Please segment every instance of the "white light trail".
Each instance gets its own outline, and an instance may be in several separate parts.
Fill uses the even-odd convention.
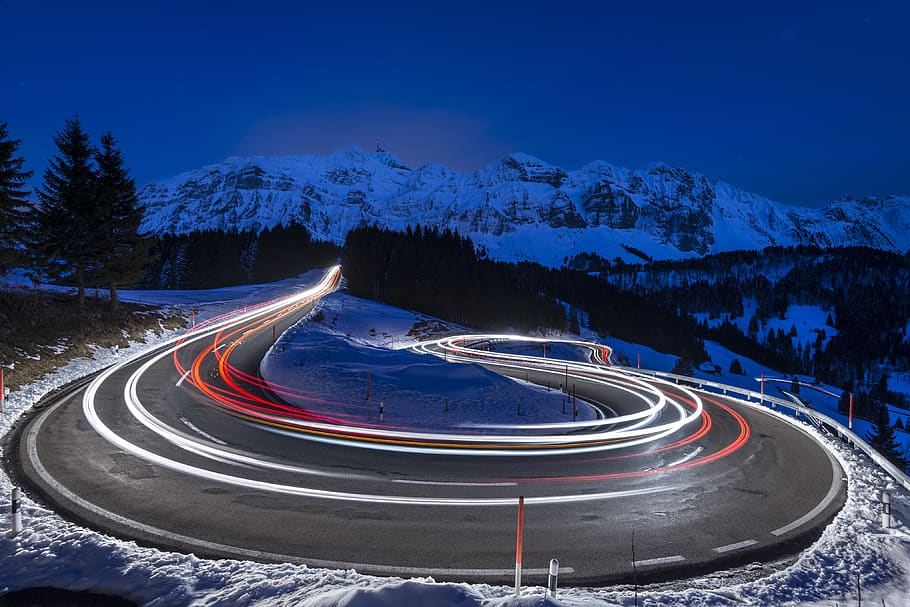
[[[643,403],[639,411],[598,420],[521,426],[501,425],[473,426],[477,429],[506,429],[510,433],[484,434],[465,432],[417,432],[301,419],[274,413],[258,413],[265,428],[302,439],[351,446],[413,453],[500,456],[562,455],[602,451],[645,444],[669,436],[702,416],[703,406],[699,396],[679,386],[694,405],[689,409],[647,382],[598,365],[562,360],[482,352],[459,345],[485,339],[516,339],[512,336],[461,336],[424,344],[419,350],[429,353],[431,344],[456,351],[449,356],[463,362],[477,362],[507,368],[569,373],[569,377],[618,389]],[[223,331],[323,296],[337,283],[339,267],[331,269],[318,285],[292,296],[257,306],[197,327],[183,337],[168,341],[163,348],[140,364],[124,384],[122,394],[127,410],[142,426],[183,451],[228,464],[305,475],[332,476],[336,473],[281,463],[193,436],[174,428],[152,414],[139,398],[139,384],[147,370],[189,345],[210,338]],[[117,433],[100,418],[95,403],[99,389],[118,371],[141,360],[137,357],[110,367],[88,386],[82,402],[86,419],[100,436],[124,451],[165,468],[224,483],[274,492],[340,500],[432,505],[514,505],[514,498],[438,498],[331,491],[264,481],[218,472],[173,459],[139,446]],[[536,503],[598,500],[670,490],[674,487],[662,486],[639,490],[570,495],[528,497],[529,502]],[[591,349],[599,360],[610,358],[603,346],[574,340],[560,341]],[[490,486],[483,483],[442,483],[463,486]],[[651,424],[660,417],[672,417],[670,422]],[[518,341],[555,341],[521,337]],[[188,370],[176,385],[191,377]]]

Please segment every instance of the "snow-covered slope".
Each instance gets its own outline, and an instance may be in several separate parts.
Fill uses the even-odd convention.
[[[418,224],[458,230],[486,248],[492,258],[507,260],[528,259],[555,266],[579,252],[593,252],[608,258],[633,258],[624,244],[657,259],[679,258],[737,249],[758,249],[774,245],[867,246],[904,252],[910,248],[910,198],[842,199],[820,209],[788,206],[678,168],[660,164],[639,172],[597,161],[571,172],[524,154],[510,154],[474,173],[458,173],[435,163],[412,169],[388,152],[366,153],[353,147],[327,156],[303,156],[235,158],[144,187],[139,196],[148,210],[143,228],[156,233],[184,233],[197,229],[261,229],[294,221],[305,225],[317,238],[342,242],[347,231],[362,224],[401,229]]]

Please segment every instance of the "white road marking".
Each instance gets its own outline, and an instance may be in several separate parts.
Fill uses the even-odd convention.
[[[686,561],[685,557],[678,555],[673,556],[649,559],[634,561],[635,566],[642,567],[658,565]]]
[[[751,546],[756,544],[759,542],[750,539],[736,543],[730,544],[723,546],[718,547],[713,549],[714,552],[721,554],[732,551]]]
[[[671,468],[682,464],[693,459],[703,451],[703,447],[698,447],[692,452],[678,460],[667,465],[666,468]]]
[[[193,369],[188,369],[181,377],[175,385],[176,387],[180,387],[187,377],[191,374],[192,370]]]
[[[823,450],[828,457],[831,463],[832,473],[832,480],[831,485],[827,494],[823,500],[807,513],[793,522],[778,529],[771,531],[774,536],[780,536],[790,532],[799,527],[809,522],[817,516],[835,500],[841,490],[842,482],[840,475],[835,473],[839,466],[834,458],[825,447]]]
[[[78,496],[57,482],[44,467],[37,454],[37,435],[44,422],[58,407],[54,407],[41,414],[27,435],[27,451],[38,475],[55,491],[78,506],[101,517],[106,518],[120,525],[135,529],[150,535],[166,538],[187,545],[263,561],[302,563],[312,567],[356,570],[378,572],[395,575],[430,576],[454,576],[499,577],[512,575],[515,569],[460,569],[407,567],[312,559],[296,556],[249,549],[195,538],[154,527],[108,511]],[[549,571],[546,567],[537,569],[524,569],[524,573],[530,575],[546,575]],[[575,572],[574,567],[564,566],[559,568],[560,573],[570,574]]]
[[[196,426],[184,417],[180,416],[180,421],[189,428],[202,436],[207,439],[211,441],[220,445],[227,446],[226,442],[215,437],[207,433]]]

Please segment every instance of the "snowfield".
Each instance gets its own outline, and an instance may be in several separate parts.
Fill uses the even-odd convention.
[[[635,591],[632,587],[561,588],[556,599],[547,598],[543,587],[526,587],[518,598],[511,587],[470,584],[436,583],[429,577],[411,580],[365,576],[351,570],[333,570],[229,560],[210,560],[138,546],[79,527],[25,496],[22,510],[25,530],[16,537],[0,532],[0,593],[45,586],[123,596],[147,607],[185,605],[212,607],[229,606],[380,607],[400,605],[454,607],[522,607],[534,605],[605,606],[634,605]],[[810,432],[834,452],[848,473],[849,493],[846,505],[817,542],[789,564],[777,566],[758,564],[689,580],[638,588],[637,605],[713,607],[739,605],[760,605],[830,607],[835,604],[856,604],[858,586],[867,605],[906,606],[910,595],[910,496],[859,452],[810,428]],[[417,338],[406,334],[417,323],[433,326],[427,317],[389,308],[378,315],[372,305],[337,294],[325,302],[321,327],[302,329],[304,335],[322,334],[345,343],[338,349],[351,362],[365,350],[381,359],[380,346],[401,348]],[[193,309],[197,320],[285,293],[300,285],[300,280],[265,285],[204,292],[126,292],[123,298],[183,307],[188,316]],[[10,394],[0,418],[0,432],[5,434],[20,417],[52,390],[86,374],[143,351],[171,336],[163,335],[118,351],[98,351],[93,359],[74,360],[59,372]],[[667,371],[676,358],[615,341],[609,344],[635,366],[637,352],[642,354],[642,366]],[[10,529],[11,479],[0,473],[0,529]],[[894,528],[882,529],[880,492],[891,492],[895,519]],[[278,362],[294,360],[290,349],[267,362],[269,373],[289,373]],[[751,376],[738,378],[751,381],[758,367],[740,357]],[[530,390],[519,382],[500,380],[511,389]],[[477,373],[471,381],[492,382],[484,373]],[[714,381],[725,381],[738,377],[725,374]],[[394,407],[406,407],[410,399],[401,399]],[[307,360],[315,360],[317,352],[306,352]],[[336,329],[328,329],[337,313]],[[728,363],[714,359],[726,371]],[[712,357],[722,354],[709,347]],[[312,282],[315,274],[303,278]]]
[[[335,293],[324,298],[317,313],[320,322],[303,321],[283,334],[261,362],[261,374],[271,385],[291,387],[301,398],[282,398],[297,406],[357,421],[378,420],[378,406],[383,405],[383,424],[399,428],[442,430],[474,424],[522,424],[566,421],[566,412],[571,417],[571,403],[566,410],[566,397],[554,386],[552,391],[529,383],[512,380],[477,365],[453,365],[435,357],[416,353],[406,348],[429,336],[466,331],[461,326],[445,330],[439,321],[340,293]],[[586,403],[578,402],[578,420],[596,419],[596,411]],[[367,385],[370,389],[370,401],[366,400]]]

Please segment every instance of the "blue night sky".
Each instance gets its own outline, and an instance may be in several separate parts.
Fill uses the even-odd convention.
[[[379,134],[385,147],[414,167],[433,160],[463,171],[478,168],[511,151],[525,152],[572,170],[596,158],[635,169],[663,160],[786,203],[816,206],[842,194],[910,194],[910,1],[748,2],[524,2],[442,3],[248,1],[244,2],[0,2],[2,69],[0,73],[0,121],[6,121],[38,183],[54,148],[51,138],[75,112],[96,140],[108,129],[120,140],[129,167],[140,185],[236,155],[322,153],[354,145],[371,151]]]

